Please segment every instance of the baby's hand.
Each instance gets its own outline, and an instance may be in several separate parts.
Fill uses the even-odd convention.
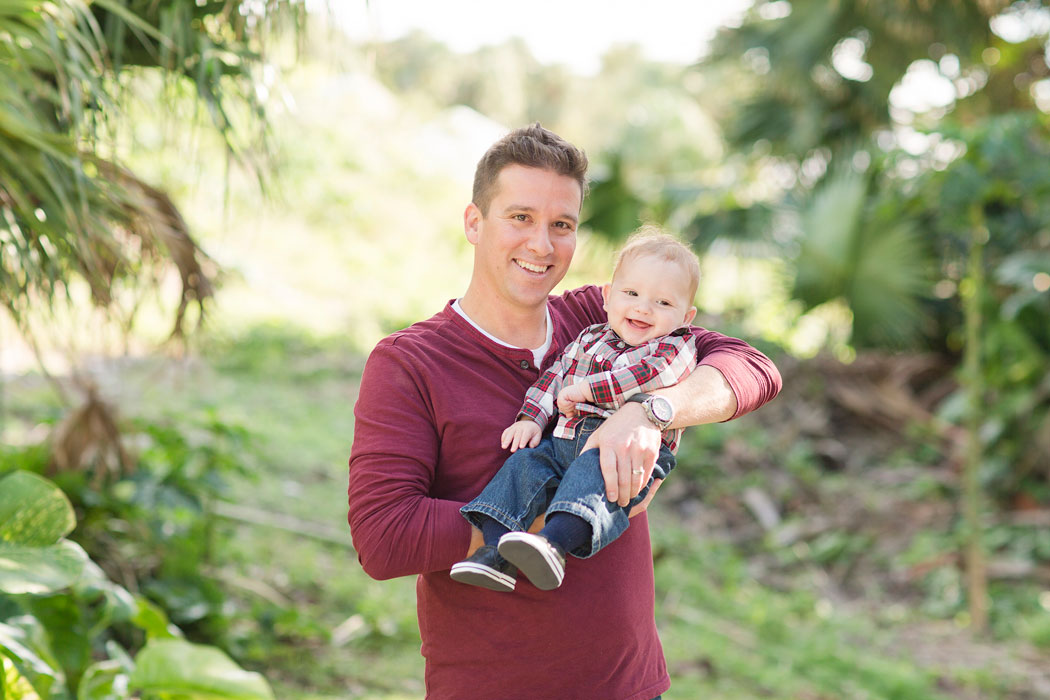
[[[569,418],[575,417],[576,413],[576,404],[589,402],[591,398],[587,390],[587,384],[583,382],[572,385],[566,386],[559,392],[557,399],[557,405],[559,412]]]
[[[511,452],[527,447],[534,447],[539,444],[542,431],[539,425],[533,421],[526,419],[515,422],[502,433],[501,444],[504,449],[510,449]]]

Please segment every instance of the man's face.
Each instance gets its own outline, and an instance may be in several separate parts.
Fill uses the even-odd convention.
[[[610,327],[629,345],[635,346],[665,335],[677,328],[691,322],[696,312],[689,294],[690,286],[689,274],[678,263],[651,255],[641,255],[624,261],[611,284],[603,286],[603,294]]]
[[[496,192],[484,217],[474,204],[469,205],[465,214],[466,237],[475,246],[474,281],[495,302],[504,302],[520,308],[533,308],[545,302],[550,292],[566,274],[575,249],[577,228],[582,196],[581,187],[575,179],[546,170],[511,164],[499,173]]]

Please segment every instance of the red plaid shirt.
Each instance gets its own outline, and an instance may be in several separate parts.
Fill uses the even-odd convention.
[[[554,430],[554,437],[574,438],[576,426],[587,416],[594,415],[606,418],[625,403],[633,394],[675,385],[689,374],[696,366],[697,352],[694,337],[687,327],[679,328],[666,335],[637,346],[628,346],[606,323],[585,328],[556,360],[527,391],[524,404],[516,419],[531,419],[544,428],[557,411],[556,398],[562,387],[586,380],[595,402],[586,404],[577,404],[577,417],[570,419],[561,414]],[[676,452],[682,429],[670,429],[664,432],[662,440],[672,452]]]

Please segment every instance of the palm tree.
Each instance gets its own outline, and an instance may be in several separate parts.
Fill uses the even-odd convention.
[[[27,311],[69,294],[70,284],[86,281],[95,305],[112,309],[115,287],[128,280],[155,282],[157,270],[173,267],[179,272],[181,291],[172,333],[181,336],[188,305],[202,306],[212,293],[212,270],[171,198],[119,163],[103,136],[106,125],[121,116],[124,75],[132,70],[158,73],[169,82],[190,84],[226,142],[232,157],[247,158],[253,152],[248,135],[231,117],[233,110],[247,111],[263,124],[264,108],[255,91],[267,36],[277,24],[302,24],[306,8],[294,0],[233,0],[186,2],[182,0],[3,0],[0,4],[0,303],[25,333]]]

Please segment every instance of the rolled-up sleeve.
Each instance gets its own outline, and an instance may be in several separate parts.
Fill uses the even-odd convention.
[[[693,329],[697,347],[698,366],[707,365],[718,369],[726,379],[737,399],[737,409],[730,420],[744,415],[758,408],[774,398],[782,388],[782,379],[779,371],[768,357],[744,341],[697,327]]]

